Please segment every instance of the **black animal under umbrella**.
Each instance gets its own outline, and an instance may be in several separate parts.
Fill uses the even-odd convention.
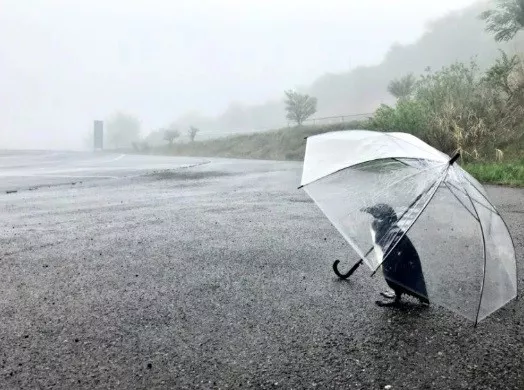
[[[395,300],[391,303],[384,303],[377,301],[378,306],[387,306],[398,303],[400,301],[402,294],[407,294],[417,298],[424,303],[429,304],[428,295],[422,267],[419,256],[413,244],[403,230],[397,225],[398,219],[396,214],[393,208],[386,204],[381,203],[361,210],[372,215],[374,219],[371,225],[371,233],[373,241],[375,254],[382,257],[386,246],[388,242],[397,241],[396,246],[385,259],[381,258],[377,260],[382,264],[382,268],[385,280],[394,293]],[[388,294],[383,294],[386,298],[390,298]]]
[[[368,266],[373,277],[380,268],[386,282],[395,294],[381,293],[390,301],[376,301],[381,306],[396,306],[404,294],[415,298],[423,304],[440,306],[477,323],[484,319],[517,297],[517,282],[515,249],[506,224],[480,184],[457,164],[458,153],[451,158],[412,135],[404,133],[350,130],[319,134],[307,138],[301,186],[358,255],[356,263],[345,273],[339,270],[339,261],[334,261],[333,270],[339,278],[348,279],[363,263]]]

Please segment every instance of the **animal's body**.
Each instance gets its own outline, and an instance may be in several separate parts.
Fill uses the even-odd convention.
[[[379,204],[363,210],[373,215],[374,219],[371,225],[371,234],[374,246],[375,254],[379,263],[382,263],[382,269],[384,277],[388,285],[395,293],[395,303],[399,302],[402,294],[407,294],[415,297],[425,303],[429,304],[427,289],[419,256],[414,246],[408,237],[403,232],[397,224],[397,217],[394,211],[390,206],[383,204]],[[389,253],[384,261],[384,255],[392,241],[397,239],[403,235],[403,236]],[[380,305],[389,305],[381,302],[376,302]]]

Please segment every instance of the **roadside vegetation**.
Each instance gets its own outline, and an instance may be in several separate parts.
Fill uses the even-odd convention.
[[[467,163],[462,167],[466,170],[478,180],[481,182],[509,186],[524,187],[524,160],[517,161],[513,162],[485,162]]]
[[[189,142],[175,142],[180,133],[179,129],[171,128],[157,132],[160,139],[162,135],[168,144],[152,147],[146,142],[134,144],[136,152],[193,156],[225,157],[284,160],[303,160],[307,136],[335,130],[367,129],[378,131],[398,131],[410,133],[448,154],[461,153],[460,163],[480,181],[499,184],[524,186],[524,60],[518,55],[509,55],[501,50],[493,64],[482,70],[474,57],[469,63],[455,62],[434,71],[428,67],[423,74],[417,75],[410,73],[390,81],[386,91],[396,99],[392,105],[381,104],[371,117],[365,120],[321,126],[307,126],[302,123],[316,112],[317,100],[314,96],[286,90],[286,117],[296,125],[272,131],[207,140],[197,140],[198,129],[192,127],[182,131],[190,133]],[[499,0],[495,9],[484,12],[478,17],[486,21],[486,30],[493,34],[496,41],[510,41],[522,30],[524,21],[524,3],[511,0]]]
[[[216,139],[183,143],[175,143],[171,145],[165,145],[153,148],[147,148],[147,153],[189,156],[240,158],[276,160],[292,160],[299,161],[303,159],[305,150],[305,137],[331,131],[363,128],[365,122],[355,121],[322,126],[298,126],[294,128],[284,128],[271,131],[242,135],[223,137]]]
[[[270,132],[228,137],[213,140],[167,145],[154,149],[154,153],[195,156],[209,156],[285,160],[302,160],[305,149],[305,137],[315,134],[337,130],[366,129],[378,131],[399,131],[413,134],[433,146],[451,155],[458,151],[462,154],[461,162],[469,172],[482,182],[524,186],[524,61],[518,56],[510,57],[502,52],[496,63],[486,71],[481,72],[473,59],[469,64],[456,63],[433,72],[429,70],[419,77],[409,74],[400,79],[392,81],[388,89],[398,100],[394,106],[381,105],[370,119],[366,120],[322,126],[309,126],[299,125]]]

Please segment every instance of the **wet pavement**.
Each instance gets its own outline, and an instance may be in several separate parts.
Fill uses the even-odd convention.
[[[379,277],[374,279],[363,265],[348,281],[338,281],[330,266],[338,258],[346,268],[357,259],[353,251],[305,193],[299,189],[301,163],[263,161],[55,152],[0,155],[0,311],[0,388],[83,388],[162,389],[275,388],[414,389],[524,389],[524,309],[522,299],[512,302],[477,325],[440,307],[423,308],[414,303],[399,309],[378,308],[374,303],[384,286]],[[524,190],[487,186],[489,194],[507,222],[516,244],[520,283],[522,283],[524,246]]]

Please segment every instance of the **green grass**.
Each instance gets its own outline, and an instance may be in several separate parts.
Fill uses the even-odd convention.
[[[479,181],[485,183],[513,186],[524,187],[524,160],[511,162],[498,162],[476,163],[466,163],[463,168],[467,171]]]

